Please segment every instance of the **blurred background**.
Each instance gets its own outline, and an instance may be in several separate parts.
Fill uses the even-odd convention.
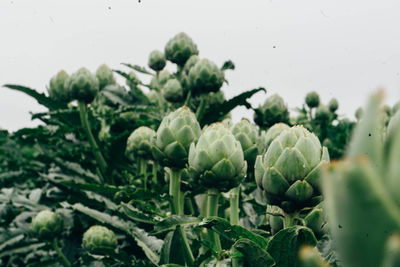
[[[260,0],[246,1],[224,0],[214,1],[164,0],[0,0],[0,85],[11,83],[25,85],[45,93],[50,78],[62,69],[70,73],[83,66],[93,71],[101,64],[105,63],[113,69],[123,69],[122,62],[146,66],[149,53],[155,49],[163,50],[166,42],[178,32],[184,31],[195,41],[200,51],[200,57],[208,58],[220,65],[226,60],[231,59],[236,65],[236,70],[225,72],[230,85],[224,85],[223,90],[228,99],[246,90],[262,86],[267,89],[267,95],[259,93],[252,98],[251,103],[255,107],[262,103],[269,94],[279,93],[291,109],[301,105],[307,92],[314,90],[319,92],[322,102],[327,103],[333,96],[339,100],[339,113],[353,118],[356,108],[364,104],[369,93],[379,88],[385,88],[387,104],[393,105],[400,97],[400,17],[398,13],[400,2],[395,0],[375,1],[360,0],[346,1],[296,1]],[[17,129],[36,125],[38,121],[31,121],[29,112],[38,112],[42,110],[35,100],[21,93],[0,87],[0,127],[13,131]],[[234,122],[243,117],[252,118],[254,114],[244,108],[238,108],[233,113]]]

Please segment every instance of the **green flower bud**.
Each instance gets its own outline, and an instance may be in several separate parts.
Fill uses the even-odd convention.
[[[320,122],[322,123],[326,123],[330,120],[331,116],[331,113],[328,107],[324,105],[319,105],[316,110],[315,115],[315,119]]]
[[[186,62],[183,68],[183,72],[186,72],[184,73],[189,74],[190,70],[195,66],[198,61],[200,61],[200,59],[198,55],[192,55]]]
[[[314,91],[312,91],[306,95],[305,101],[308,107],[310,108],[314,108],[319,106],[320,101],[318,93]]]
[[[329,102],[328,105],[330,111],[333,112],[334,112],[338,109],[339,105],[339,104],[336,98],[332,98]]]
[[[155,159],[159,160],[161,164],[171,167],[183,168],[187,162],[189,147],[192,142],[197,141],[201,133],[201,129],[195,115],[188,107],[184,106],[168,114],[162,121],[153,140],[153,155]]]
[[[128,74],[128,78],[126,79],[126,83],[128,87],[132,90],[132,89],[139,88],[139,86],[141,83],[141,82],[135,73],[135,71],[134,73],[133,71]]]
[[[147,159],[151,159],[152,157],[152,146],[151,142],[155,135],[156,134],[154,130],[150,128],[145,126],[141,126],[133,131],[129,137],[127,141],[126,154],[131,158],[138,157]]]
[[[356,110],[355,115],[356,119],[359,120],[362,118],[363,114],[363,109],[364,108],[360,107]]]
[[[168,70],[163,70],[158,73],[158,82],[161,87],[169,80],[170,80],[172,76]]]
[[[148,66],[155,71],[159,71],[163,69],[164,68],[166,64],[166,60],[164,55],[161,51],[157,50],[155,50],[150,53],[148,62]]]
[[[302,126],[295,126],[287,130],[282,131],[280,135],[273,140],[265,154],[257,156],[255,167],[255,176],[257,185],[262,189],[268,204],[280,206],[285,212],[290,213],[305,207],[311,207],[320,201],[321,197],[319,184],[320,174],[320,169],[329,161],[329,157],[327,149],[321,146],[320,142],[317,137]]]
[[[66,90],[65,86],[65,82],[69,77],[69,76],[65,71],[61,70],[61,71],[51,78],[48,90],[49,95],[52,99],[64,102],[70,102],[72,99],[70,97],[68,90]]]
[[[183,66],[188,59],[193,55],[197,55],[199,52],[196,45],[190,37],[186,34],[182,32],[176,35],[171,39],[167,43],[165,47],[165,56],[168,60],[181,66]]]
[[[283,100],[278,94],[274,94],[266,99],[265,103],[257,109],[255,111],[254,117],[254,121],[261,127],[267,128],[279,122],[288,123],[289,119],[289,114],[288,109]]]
[[[190,69],[189,74],[189,81],[191,90],[193,94],[196,94],[212,92],[216,92],[222,87],[224,80],[224,73],[220,70],[216,64],[211,61],[207,59],[201,59]]]
[[[162,102],[163,102],[163,96],[158,91],[152,90],[151,91],[146,94],[146,95],[148,99],[151,104],[158,105]]]
[[[88,103],[92,102],[99,90],[99,82],[96,76],[91,73],[90,71],[85,68],[81,68],[76,72],[71,75],[65,82],[65,87],[68,91],[72,99],[74,99]]]
[[[194,182],[208,189],[216,189],[225,192],[239,185],[243,180],[246,174],[247,169],[247,165],[244,159],[243,151],[240,142],[236,140],[236,139],[228,128],[223,123],[215,123],[205,128],[197,143],[191,143],[189,154],[189,170],[191,177],[196,181]]]
[[[247,119],[243,119],[238,123],[237,123],[231,128],[231,132],[240,143],[244,154],[244,158],[247,162],[248,166],[253,167],[258,151],[257,143],[258,139],[258,132],[259,130],[257,126],[251,123]]]
[[[96,226],[92,226],[84,233],[82,241],[82,247],[87,251],[92,254],[101,255],[107,254],[115,250],[118,244],[116,237],[113,231],[103,226],[94,225]]]
[[[259,154],[264,154],[267,150],[272,141],[278,136],[279,136],[281,132],[290,128],[287,124],[283,123],[276,123],[266,131],[262,131],[258,141],[258,146]]]
[[[44,210],[40,212],[33,219],[31,225],[31,230],[33,234],[41,240],[49,240],[53,238],[60,232],[61,232],[63,223],[61,216],[49,210]]]
[[[183,91],[182,87],[180,83],[177,79],[174,78],[167,81],[164,85],[162,89],[162,92],[165,99],[170,102],[178,102],[182,100],[183,98]]]
[[[100,90],[101,90],[108,85],[112,85],[116,84],[116,82],[112,71],[107,65],[103,64],[97,69],[96,74],[97,79],[98,77],[99,82],[99,86]]]

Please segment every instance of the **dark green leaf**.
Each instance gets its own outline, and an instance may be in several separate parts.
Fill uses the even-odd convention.
[[[123,65],[128,67],[141,73],[150,75],[154,76],[154,74],[150,72],[143,67],[137,65],[133,65],[126,63],[120,63]]]
[[[231,60],[228,60],[224,62],[222,68],[221,66],[221,70],[233,70],[235,69],[235,65],[234,64]]]
[[[159,220],[159,218],[155,218],[144,213],[138,209],[129,204],[122,203],[120,204],[122,208],[121,211],[123,213],[131,219],[135,221],[150,224],[156,224]]]
[[[257,244],[252,241],[248,239],[240,239],[232,246],[239,251],[244,255],[243,260],[245,264],[245,266],[254,267],[264,267],[273,266],[275,262],[268,252],[263,248],[259,247]]]
[[[185,265],[184,254],[185,253],[177,253],[177,251],[181,251],[182,247],[182,244],[181,239],[179,233],[177,229],[176,229],[172,232],[168,233],[165,239],[164,240],[164,244],[161,251],[160,262],[160,264],[166,264],[168,263]]]
[[[178,225],[183,226],[198,225],[201,221],[202,223],[202,218],[193,217],[182,215],[171,215],[173,216],[167,218],[160,222],[156,225],[152,234],[156,235],[173,229]]]

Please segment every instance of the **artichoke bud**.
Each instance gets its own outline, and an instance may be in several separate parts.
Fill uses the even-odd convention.
[[[165,55],[166,59],[183,67],[185,63],[192,55],[197,55],[199,52],[196,45],[190,37],[186,34],[182,32],[176,35],[168,41],[165,47]]]
[[[194,113],[193,114],[188,107],[184,106],[170,113],[165,117],[163,119],[152,142],[153,157],[159,161],[162,165],[172,167],[183,168],[187,162],[189,149],[191,143],[198,140],[201,133],[201,129]]]
[[[126,149],[126,154],[129,158],[133,159],[136,156],[141,158],[150,159],[152,158],[152,146],[151,142],[155,135],[155,131],[154,130],[150,128],[145,126],[141,126],[133,131],[129,137],[128,137]]]
[[[33,234],[41,240],[48,240],[52,239],[62,230],[63,222],[61,216],[49,210],[44,210],[40,212],[33,219],[31,225],[31,230]]]
[[[157,50],[155,50],[150,53],[148,61],[148,66],[155,71],[159,71],[163,69],[164,68],[166,64],[166,60],[164,55],[161,51]]]
[[[96,225],[92,226],[84,233],[82,241],[82,247],[88,252],[92,254],[98,255],[102,255],[107,254],[115,250],[118,244],[116,237],[113,231],[103,226]]]
[[[317,92],[313,91],[306,95],[305,101],[308,107],[310,108],[314,108],[319,106],[320,102],[319,96]]]
[[[182,87],[180,83],[177,79],[174,78],[167,81],[164,85],[162,89],[162,92],[165,99],[170,102],[178,102],[182,100],[183,98],[183,91]]]
[[[261,154],[264,154],[273,140],[278,136],[281,132],[290,128],[287,124],[283,123],[276,123],[266,131],[262,131],[258,141],[258,147],[259,151],[257,151]]]
[[[251,123],[247,119],[243,119],[238,123],[237,123],[231,128],[231,132],[240,143],[244,154],[244,158],[247,162],[249,166],[253,167],[258,151],[257,143],[259,135],[258,134],[259,131],[257,126]]]
[[[189,74],[190,71],[196,64],[200,59],[198,55],[192,55],[186,62],[184,66],[182,71],[187,74]]]
[[[135,73],[133,71],[129,73],[127,78],[126,81],[126,85],[132,90],[139,88],[139,86],[141,83],[141,82]]]
[[[322,123],[325,123],[329,121],[331,117],[331,113],[328,107],[324,105],[319,105],[316,110],[315,115],[315,119]]]
[[[65,86],[67,89],[72,99],[75,99],[82,102],[89,103],[93,101],[99,90],[99,82],[96,76],[91,73],[90,71],[85,68],[81,68],[76,72],[71,75],[65,82]]]
[[[190,144],[189,157],[189,173],[194,181],[206,189],[216,189],[220,191],[225,192],[239,185],[245,177],[247,169],[247,164],[245,160],[241,144],[236,139],[228,128],[223,123],[215,123],[205,128],[196,145],[195,143]]]
[[[116,84],[116,82],[112,71],[107,65],[103,64],[97,69],[96,74],[97,79],[98,77],[99,83],[99,85],[100,91],[108,85],[112,85]]]
[[[339,104],[336,98],[333,98],[329,101],[328,105],[329,109],[332,113],[336,111],[338,109],[339,105]]]
[[[48,90],[49,95],[52,99],[64,102],[69,102],[73,99],[71,99],[68,91],[65,87],[65,82],[69,77],[69,76],[65,71],[61,70],[61,71],[51,78]]]
[[[357,109],[355,113],[355,116],[358,121],[361,120],[361,119],[363,115],[363,109],[364,108],[361,107],[357,108]]]
[[[289,114],[288,109],[284,102],[283,98],[281,98],[278,94],[274,94],[267,99],[262,106],[255,110],[254,120],[259,126],[264,127],[269,127],[279,122],[288,123],[289,121]]]
[[[162,100],[163,96],[158,91],[152,90],[146,94],[146,96],[151,104],[156,105],[160,104],[161,103],[163,99]]]
[[[321,146],[320,142],[317,137],[302,126],[295,126],[287,130],[282,131],[280,135],[273,140],[265,154],[257,156],[255,167],[255,178],[257,184],[263,191],[268,204],[280,206],[285,212],[290,213],[305,207],[312,207],[321,200],[320,184],[320,169],[329,161],[329,157],[327,149]]]
[[[211,61],[207,59],[201,59],[190,69],[189,74],[189,81],[191,90],[193,94],[199,94],[203,93],[216,92],[222,87],[224,80],[224,73],[220,70],[216,64]]]

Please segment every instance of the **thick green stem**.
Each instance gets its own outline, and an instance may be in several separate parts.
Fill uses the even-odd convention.
[[[147,163],[145,159],[141,158],[139,159],[140,169],[140,174],[143,175],[143,182],[144,188],[143,186],[145,193],[147,190]]]
[[[201,120],[203,116],[204,111],[206,106],[206,98],[204,97],[207,97],[203,95],[202,97],[201,95],[201,101],[198,107],[196,112],[196,116],[197,120]]]
[[[191,197],[185,197],[185,202],[188,209],[190,213],[190,215],[194,215],[195,213],[195,212],[192,201]]]
[[[183,199],[182,194],[180,190],[181,170],[171,169],[170,176],[170,184],[169,193],[172,200],[171,207],[171,213],[177,215],[183,215]],[[194,266],[194,257],[190,247],[185,233],[182,227],[177,226],[178,232],[182,241],[185,260],[188,266]]]
[[[284,216],[284,227],[285,229],[289,227],[297,225],[295,224],[295,220],[298,214],[296,213],[289,213],[291,214],[285,213]]]
[[[207,215],[208,217],[213,216],[218,216],[218,209],[219,191],[216,189],[210,189],[207,191],[208,205]],[[211,243],[214,248],[218,253],[222,250],[219,235],[214,231],[210,229],[208,231],[209,238]]]
[[[96,160],[101,173],[104,178],[108,176],[106,176],[107,170],[107,164],[100,150],[98,145],[95,140],[94,136],[93,136],[89,121],[88,119],[87,108],[85,103],[81,101],[80,100],[78,104],[79,110],[81,123],[83,128],[85,131],[89,142],[93,153]]]
[[[65,266],[70,267],[71,265],[71,263],[70,262],[62,252],[57,243],[57,240],[55,239],[53,239],[52,244],[53,248],[61,259],[63,263]]]
[[[153,183],[156,184],[158,183],[157,175],[158,165],[156,161],[154,161],[152,165],[152,175]]]
[[[230,190],[230,221],[231,225],[238,225],[239,221],[239,211],[240,213],[239,204],[239,196],[240,188],[239,186]]]
[[[191,98],[192,93],[190,89],[189,88],[189,92],[188,93],[184,104],[185,106],[189,106]]]

